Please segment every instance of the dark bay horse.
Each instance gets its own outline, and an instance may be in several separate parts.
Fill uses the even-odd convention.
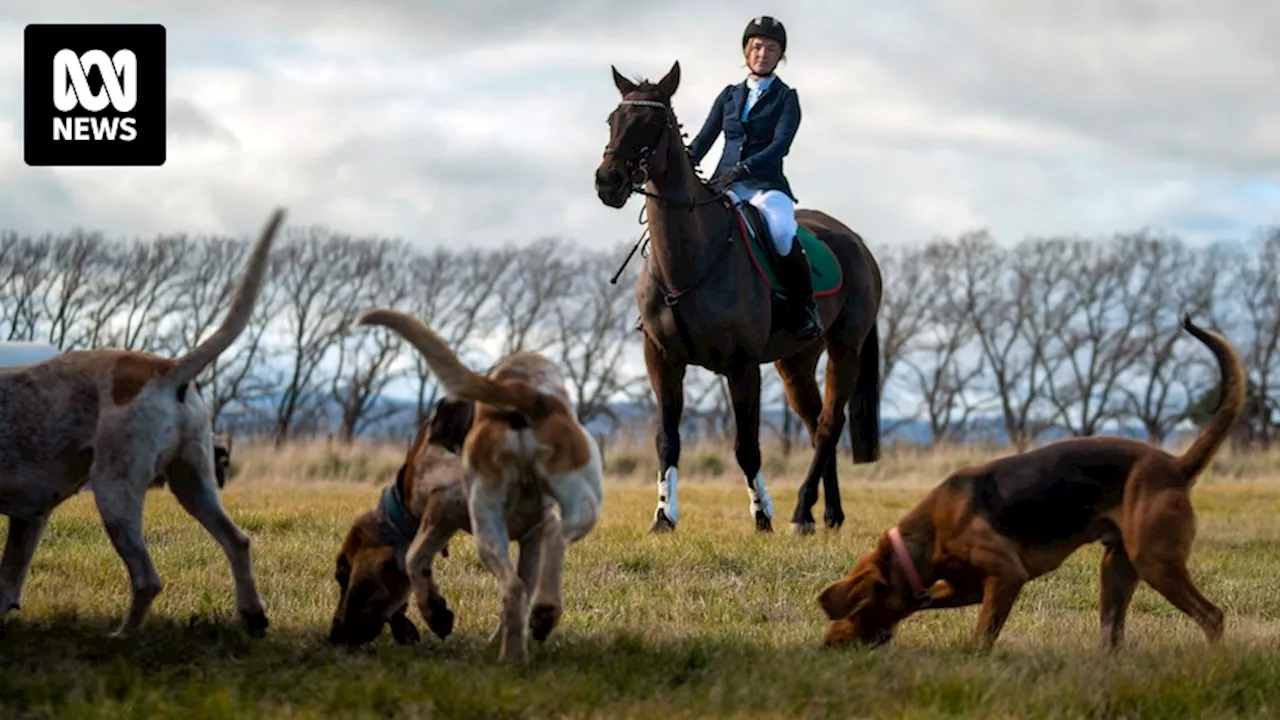
[[[757,530],[772,531],[773,506],[761,470],[759,438],[761,363],[773,362],[784,382],[788,402],[807,427],[815,450],[792,517],[793,532],[813,533],[818,479],[823,481],[826,526],[837,530],[845,520],[837,484],[836,457],[847,405],[851,416],[850,433],[855,463],[875,462],[879,455],[879,357],[877,319],[883,285],[878,265],[858,234],[827,214],[811,209],[796,209],[796,220],[830,248],[843,275],[839,289],[816,298],[824,333],[804,343],[774,325],[774,295],[747,246],[736,210],[726,196],[716,194],[697,176],[671,105],[680,76],[678,61],[659,83],[629,81],[613,69],[614,82],[623,99],[609,117],[610,139],[594,178],[598,198],[609,207],[621,208],[634,192],[645,195],[651,249],[634,287],[644,334],[644,354],[648,376],[661,410],[656,446],[660,461],[658,504],[651,532],[673,531],[679,517],[676,482],[680,447],[679,425],[684,403],[683,381],[688,365],[700,366],[727,378],[736,425],[735,455],[745,477]],[[814,374],[823,349],[828,352],[825,401]]]

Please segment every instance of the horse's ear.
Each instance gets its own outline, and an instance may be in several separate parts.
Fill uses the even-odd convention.
[[[636,90],[638,86],[634,83],[621,75],[615,67],[611,65],[611,68],[615,85],[621,94],[625,95]]]
[[[680,67],[677,59],[667,74],[661,80],[658,84],[658,89],[668,98],[672,97],[675,93],[679,85],[680,79]]]

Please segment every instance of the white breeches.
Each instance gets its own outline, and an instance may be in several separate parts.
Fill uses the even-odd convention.
[[[760,210],[766,221],[775,248],[781,257],[790,253],[797,230],[797,223],[795,219],[795,204],[788,195],[778,190],[752,190],[745,187],[740,181],[730,186],[729,190],[734,196],[735,200],[745,200]]]

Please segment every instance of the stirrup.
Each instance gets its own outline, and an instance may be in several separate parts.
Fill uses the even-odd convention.
[[[792,308],[792,322],[791,333],[800,339],[810,339],[821,335],[824,331],[821,320],[816,308],[812,303]]]

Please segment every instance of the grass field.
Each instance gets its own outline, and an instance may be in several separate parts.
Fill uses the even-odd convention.
[[[655,496],[643,452],[611,454],[610,467],[628,471],[609,480],[602,525],[568,554],[563,624],[523,667],[499,667],[485,642],[496,621],[497,594],[468,537],[457,537],[437,571],[457,618],[455,634],[442,644],[427,632],[417,647],[397,647],[387,633],[371,646],[354,650],[330,647],[325,639],[336,596],[332,560],[351,517],[371,504],[398,464],[398,448],[372,450],[237,450],[238,473],[223,495],[232,514],[253,538],[256,568],[272,624],[265,639],[249,640],[235,618],[229,571],[219,549],[164,490],[151,493],[147,508],[147,538],[165,586],[139,636],[122,642],[106,639],[127,605],[127,575],[102,529],[89,495],[76,496],[56,513],[37,556],[21,610],[11,615],[0,641],[0,716],[37,717],[594,717],[1276,717],[1280,710],[1280,602],[1275,598],[1280,549],[1280,479],[1267,476],[1275,457],[1222,458],[1195,491],[1201,527],[1191,569],[1203,592],[1227,611],[1226,640],[1208,648],[1197,627],[1144,585],[1134,600],[1125,650],[1114,658],[1098,651],[1097,546],[1081,550],[1061,570],[1028,586],[994,652],[984,657],[968,649],[976,610],[948,610],[909,619],[892,645],[876,650],[827,650],[820,645],[825,621],[814,599],[820,587],[835,578],[946,469],[972,459],[963,453],[893,456],[870,469],[843,467],[846,526],[839,534],[758,536],[747,514],[748,497],[730,463],[691,459],[681,487],[682,524],[673,536],[647,536]],[[773,459],[780,531],[792,509],[803,456],[788,464]]]

